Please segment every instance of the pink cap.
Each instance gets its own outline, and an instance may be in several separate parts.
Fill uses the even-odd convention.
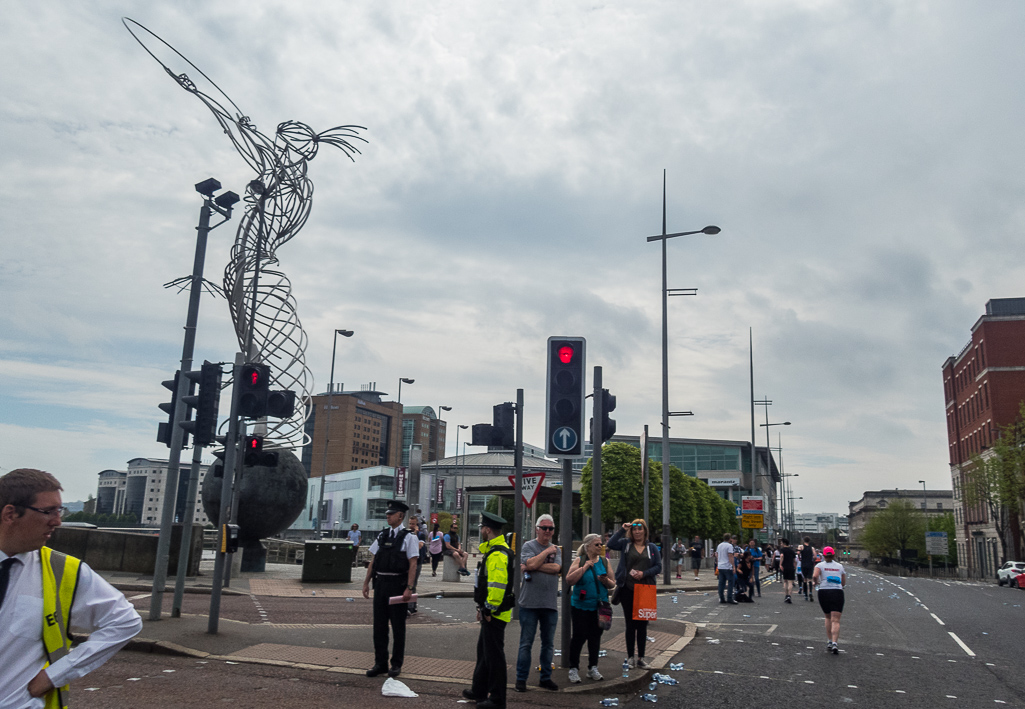
[[[835,552],[833,548],[829,546],[825,546],[822,550],[823,555],[835,555]]]

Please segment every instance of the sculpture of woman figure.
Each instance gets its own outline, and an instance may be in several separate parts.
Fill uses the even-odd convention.
[[[305,444],[304,424],[308,414],[313,378],[305,363],[306,335],[302,329],[288,277],[278,269],[277,249],[296,235],[308,218],[312,204],[313,184],[307,175],[307,167],[322,144],[337,147],[352,160],[359,151],[350,141],[363,140],[356,132],[364,128],[345,124],[319,133],[302,123],[289,120],[278,125],[273,138],[264,135],[225,93],[195,65],[161,38],[130,18],[122,18],[127,30],[181,87],[203,101],[244,160],[257,173],[245,191],[246,206],[224,274],[223,285],[240,347],[249,361],[270,364],[275,388],[295,390],[301,404],[292,418],[267,424],[266,443],[274,447],[292,448]],[[169,64],[192,69],[197,81],[205,82],[203,91],[185,71],[175,72]]]

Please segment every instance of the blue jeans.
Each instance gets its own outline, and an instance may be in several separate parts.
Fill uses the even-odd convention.
[[[734,571],[731,569],[718,569],[718,594],[721,601],[732,601],[734,590]],[[724,590],[726,590],[727,595],[724,598]]]
[[[521,608],[519,610],[519,620],[521,628],[519,649],[516,667],[516,680],[525,682],[529,676],[531,660],[532,647],[539,623],[541,628],[540,673],[540,680],[543,681],[551,678],[554,655],[554,637],[558,621],[558,611],[550,609]]]

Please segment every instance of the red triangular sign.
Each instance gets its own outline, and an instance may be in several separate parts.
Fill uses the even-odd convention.
[[[538,492],[546,475],[543,471],[538,473],[524,473],[522,477],[522,484],[521,493],[525,504],[528,508],[532,506],[537,497]],[[515,488],[515,476],[508,476],[511,485]]]

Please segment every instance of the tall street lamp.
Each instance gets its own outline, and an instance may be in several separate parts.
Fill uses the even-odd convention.
[[[771,453],[770,434],[769,427],[774,426],[788,426],[792,423],[788,421],[775,423],[769,423],[767,416],[768,406],[765,407],[766,417],[766,423],[759,425],[766,428],[766,447],[767,451],[766,458],[766,464],[767,472],[765,476],[769,477],[771,482]],[[755,495],[756,480],[756,476],[752,475],[752,495]],[[775,488],[775,482],[772,483],[773,491]],[[751,464],[754,466],[754,462]]]
[[[331,417],[333,406],[334,380],[335,361],[338,335],[348,338],[353,335],[354,331],[342,329],[334,329],[328,396],[327,413],[325,424],[325,430],[322,460],[322,470],[318,506],[316,512],[316,529],[318,539],[323,525],[323,520],[322,516],[327,468],[327,458],[329,442]]]
[[[461,489],[463,483],[462,470],[459,464],[459,441],[460,431],[468,429],[470,427],[467,425],[457,425],[456,454],[456,458],[457,468],[459,468],[459,488]]]
[[[782,478],[781,487],[783,498],[781,526],[783,527],[783,531],[787,531],[792,524],[789,520],[789,506],[787,502],[789,493],[792,492],[792,485],[787,485],[787,479],[800,476],[796,473],[792,474],[781,473]]]
[[[701,230],[681,232],[670,234],[666,234],[666,183],[664,170],[663,182],[662,235],[648,236],[646,242],[660,241],[662,246],[662,429],[663,517],[663,551],[668,550],[671,533],[669,521],[669,471],[670,467],[669,454],[669,421],[668,366],[668,343],[667,299],[670,294],[667,284],[667,251],[666,244],[669,238],[699,234],[715,235],[721,232],[719,227],[711,225]],[[671,564],[664,564],[664,584],[671,584]],[[692,295],[696,293],[696,289],[674,289],[674,295]],[[672,415],[692,415],[692,412],[678,412]]]
[[[400,405],[401,403],[401,389],[403,383],[409,384],[413,384],[415,380],[411,378],[405,378],[403,377],[398,379],[398,395],[397,400]]]
[[[928,515],[927,502],[927,497],[926,480],[917,481],[923,485],[923,505],[922,507],[925,518],[926,532],[927,533],[931,530],[930,520]],[[933,574],[932,558],[927,549],[927,553],[929,560],[930,578]],[[926,535],[926,540],[928,543],[928,534]]]

